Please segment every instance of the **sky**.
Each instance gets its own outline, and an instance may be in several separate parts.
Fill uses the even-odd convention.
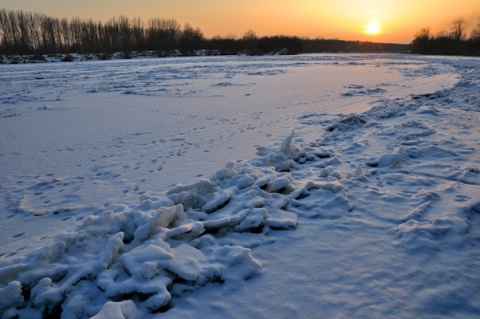
[[[434,34],[443,31],[449,31],[453,20],[462,17],[468,22],[469,30],[480,23],[480,0],[316,0],[298,0],[294,1],[280,0],[116,0],[0,0],[0,8],[40,13],[57,18],[71,18],[76,17],[103,21],[124,15],[130,18],[139,17],[145,22],[152,18],[161,18],[174,19],[183,25],[187,23],[196,28],[200,28],[206,37],[233,35],[240,38],[246,31],[253,30],[258,36],[273,35],[293,35],[302,37],[404,43],[411,42],[416,32],[429,26]]]

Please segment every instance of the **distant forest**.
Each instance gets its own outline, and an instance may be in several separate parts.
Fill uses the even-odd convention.
[[[430,28],[423,28],[416,34],[412,44],[412,50],[414,53],[425,54],[448,55],[463,55],[480,56],[480,18],[477,26],[471,31],[470,35],[467,34],[468,25],[465,19],[459,18],[452,22],[452,25],[449,31],[443,31],[438,34],[439,35],[433,36]]]
[[[162,19],[158,18],[149,20],[145,23],[138,18],[130,19],[124,16],[113,18],[105,22],[100,22],[91,20],[53,18],[42,14],[0,9],[0,55],[45,55],[78,53],[82,54],[100,54],[107,59],[110,54],[117,52],[124,52],[127,58],[129,52],[154,51],[159,56],[166,56],[174,54],[193,55],[195,51],[204,50],[207,54],[218,55],[243,54],[254,55],[271,54],[290,54],[324,52],[404,52],[409,50],[410,46],[402,44],[391,44],[367,42],[301,38],[293,36],[271,36],[257,37],[254,31],[247,31],[240,39],[233,36],[206,38],[201,30],[188,24],[181,26],[175,19]]]
[[[330,39],[313,39],[282,35],[258,37],[254,31],[248,31],[240,38],[230,36],[207,38],[199,28],[195,28],[188,24],[181,26],[176,20],[156,18],[144,22],[137,18],[132,19],[123,16],[103,22],[90,20],[53,18],[42,14],[0,9],[0,55],[10,56],[17,55],[35,55],[41,58],[42,55],[69,54],[75,53],[84,54],[96,54],[103,58],[109,58],[113,53],[122,52],[125,57],[129,57],[130,52],[154,51],[157,56],[184,55],[192,55],[201,50],[203,54],[218,55],[245,54],[250,55],[314,53],[325,52],[410,52],[422,54],[461,55],[480,55],[480,22],[468,36],[466,20],[459,18],[453,21],[450,32],[442,32],[433,37],[429,28],[420,29],[410,45],[404,44],[381,43]]]

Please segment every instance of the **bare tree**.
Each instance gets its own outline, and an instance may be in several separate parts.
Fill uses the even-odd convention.
[[[119,31],[119,37],[120,47],[122,51],[128,51],[130,50],[128,49],[132,47],[132,31],[130,27],[130,22],[127,16],[122,16],[118,19]]]
[[[258,39],[256,33],[252,30],[246,31],[242,38],[243,41],[254,41]]]
[[[186,51],[193,51],[193,50],[201,48],[202,44],[204,40],[204,36],[202,32],[199,28],[195,28],[191,27],[188,23],[186,23],[180,37],[179,42],[179,46],[181,50]]]
[[[253,30],[249,30],[243,35],[242,40],[244,46],[244,50],[246,50],[250,55],[256,54],[258,41],[258,38],[256,34]]]
[[[17,15],[12,11],[7,12],[4,8],[0,12],[0,25],[2,37],[2,43],[5,48],[6,52],[10,53],[19,50],[19,31],[17,19]]]
[[[480,18],[479,16],[478,21],[479,21],[476,27],[472,30],[471,34],[470,39],[471,40],[475,42],[480,42]]]
[[[419,53],[425,53],[429,51],[430,47],[429,43],[432,38],[431,31],[432,30],[428,27],[424,28],[423,27],[420,31],[415,34],[415,37],[412,43],[414,52]]]
[[[147,34],[147,41],[149,46],[153,49],[158,51],[167,50],[172,50],[176,48],[179,39],[181,34],[181,28],[177,21],[172,19],[164,19],[156,18],[148,21]]]
[[[431,32],[431,28],[427,27],[426,28],[422,28],[415,36],[415,38],[418,38],[424,40],[428,40],[432,37]]]
[[[144,44],[145,34],[144,30],[143,23],[140,18],[134,18],[131,22],[130,26],[132,31],[132,49],[134,50],[145,49]]]
[[[466,34],[467,24],[466,20],[462,18],[457,18],[457,19],[453,21],[453,24],[451,28],[451,35],[454,40],[462,40],[464,39]]]
[[[62,41],[60,21],[58,19],[54,19],[46,16],[42,16],[40,26],[41,37],[43,52],[50,53],[55,53],[59,52],[62,46]]]
[[[70,27],[67,18],[64,18],[60,20],[60,31],[62,35],[64,49],[67,53],[70,50],[73,45],[74,41]]]

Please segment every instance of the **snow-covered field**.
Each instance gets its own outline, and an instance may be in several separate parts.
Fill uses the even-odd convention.
[[[0,65],[0,318],[315,318],[478,318],[480,314],[480,81],[480,60],[471,58],[423,57],[408,55],[322,55],[247,57],[207,57]]]

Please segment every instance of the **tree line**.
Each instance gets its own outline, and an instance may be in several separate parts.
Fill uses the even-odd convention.
[[[167,54],[171,51],[178,50],[185,54],[191,53],[195,50],[216,50],[223,54],[230,54],[245,51],[251,54],[287,49],[292,54],[301,52],[302,48],[300,37],[279,36],[258,38],[253,31],[247,31],[242,38],[238,39],[233,36],[206,38],[201,30],[188,24],[181,26],[176,20],[156,18],[149,20],[145,23],[138,18],[131,19],[125,16],[110,19],[104,23],[92,20],[68,19],[53,18],[42,14],[19,11],[10,11],[0,9],[0,53],[5,55],[58,54],[78,53],[82,54],[142,51],[157,51],[160,55]]]
[[[188,24],[183,26],[173,19],[154,18],[144,22],[138,18],[130,18],[123,16],[103,22],[76,18],[70,19],[65,18],[59,19],[42,14],[0,9],[0,55],[33,55],[78,53],[83,54],[110,54],[115,52],[154,51],[160,56],[169,55],[173,51],[180,51],[182,55],[189,55],[198,50],[205,50],[213,54],[234,54],[243,53],[253,55],[269,53],[294,54],[305,52],[358,52],[387,51],[407,51],[407,45],[398,45],[378,44],[367,42],[315,39],[314,40],[292,36],[272,36],[258,37],[254,31],[247,31],[242,37],[238,38],[232,35],[221,37],[206,38],[201,30]]]
[[[467,55],[480,56],[480,21],[468,34],[468,24],[464,18],[458,18],[452,22],[452,25],[449,31],[443,31],[434,36],[432,33],[430,28],[423,28],[416,34],[412,44],[412,50],[414,53],[425,54],[450,55]]]
[[[0,12],[0,32],[1,42],[0,49],[3,54],[45,54],[68,53],[98,53],[102,52],[109,53],[122,51],[153,50],[171,50],[181,48],[187,50],[196,45],[205,38],[199,29],[194,28],[187,24],[183,28],[173,19],[151,19],[145,24],[138,18],[130,19],[124,16],[113,18],[104,23],[91,20],[82,20],[75,18],[70,20],[66,18],[60,19],[47,16],[42,14],[19,11],[8,11],[3,8]]]
[[[257,37],[254,31],[247,31],[240,39],[232,35],[222,37],[218,36],[208,39],[199,28],[194,28],[188,23],[183,26],[173,19],[154,18],[144,22],[138,18],[131,19],[125,16],[111,19],[105,22],[78,19],[53,18],[43,14],[0,9],[0,55],[30,55],[79,53],[84,54],[111,54],[115,52],[154,51],[161,56],[169,55],[174,51],[180,51],[182,55],[190,55],[199,50],[205,50],[212,54],[234,54],[243,53],[251,55],[270,53],[290,54],[324,52],[410,52],[422,54],[464,55],[480,55],[480,23],[468,34],[468,24],[462,17],[453,21],[450,31],[443,31],[434,36],[429,28],[424,28],[419,31],[410,45],[338,40],[339,39],[311,39],[292,36],[279,36]]]

